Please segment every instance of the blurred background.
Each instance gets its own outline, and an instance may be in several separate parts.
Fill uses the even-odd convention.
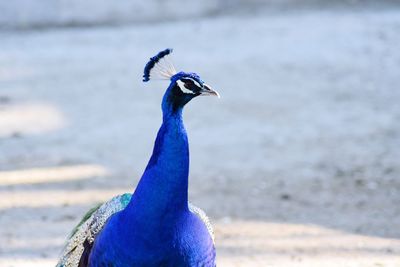
[[[143,68],[149,57],[168,46],[174,48],[173,59],[177,70],[195,71],[221,94],[221,99],[203,98],[193,100],[184,112],[191,147],[190,200],[206,211],[215,225],[218,259],[218,266],[383,267],[400,267],[400,89],[400,6],[398,1],[316,0],[268,0],[140,1],[16,0],[0,2],[0,266],[54,266],[68,234],[88,208],[117,194],[133,191],[149,159],[156,133],[161,122],[160,101],[168,83],[155,81],[147,84],[141,82]]]

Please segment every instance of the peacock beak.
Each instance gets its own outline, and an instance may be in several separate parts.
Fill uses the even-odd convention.
[[[203,84],[202,90],[200,92],[201,94],[199,95],[206,96],[215,96],[219,98],[220,98],[220,96],[218,92],[212,89],[209,85],[205,84]]]

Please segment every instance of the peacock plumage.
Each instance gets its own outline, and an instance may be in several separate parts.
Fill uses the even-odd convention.
[[[210,95],[219,96],[217,92],[204,83],[196,73],[176,72],[171,62],[167,59],[172,50],[166,49],[150,59],[144,68],[143,82],[153,79],[170,79],[170,84],[165,93],[162,102],[163,121],[158,133],[151,158],[133,194],[128,193],[114,197],[109,201],[89,211],[81,222],[72,233],[63,251],[57,267],[103,267],[107,266],[120,267],[185,267],[214,267],[216,257],[213,232],[210,222],[204,212],[188,202],[189,149],[187,136],[184,126],[182,116],[183,107],[193,98],[200,95]]]

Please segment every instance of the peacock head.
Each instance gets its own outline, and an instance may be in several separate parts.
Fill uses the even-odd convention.
[[[172,63],[169,59],[172,49],[165,49],[150,59],[150,60],[146,65],[144,70],[143,81],[146,82],[152,79],[170,80],[170,84],[164,96],[163,103],[163,107],[168,106],[175,110],[181,108],[192,99],[198,96],[215,96],[220,97],[218,93],[212,89],[209,85],[205,84],[198,74],[191,72],[176,72],[176,71]]]

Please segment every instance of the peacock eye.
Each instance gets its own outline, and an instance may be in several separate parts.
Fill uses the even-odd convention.
[[[193,81],[189,80],[185,80],[184,82],[184,86],[188,89],[191,89],[192,88],[194,84]]]

